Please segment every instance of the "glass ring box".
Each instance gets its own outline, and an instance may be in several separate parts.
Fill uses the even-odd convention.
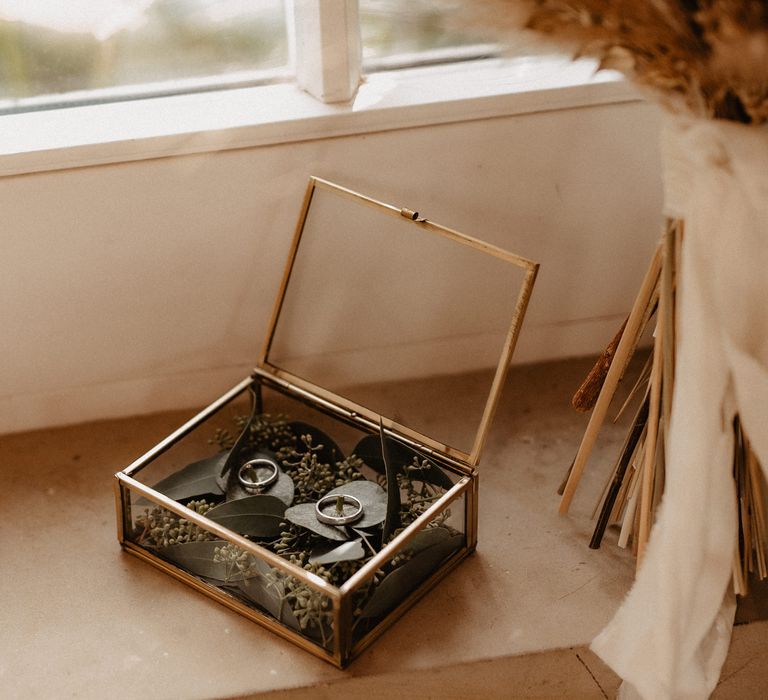
[[[118,538],[124,549],[334,665],[344,667],[475,548],[477,540],[478,461],[516,343],[538,268],[537,264],[423,218],[415,211],[388,205],[319,178],[310,178],[262,354],[253,373],[116,476]]]

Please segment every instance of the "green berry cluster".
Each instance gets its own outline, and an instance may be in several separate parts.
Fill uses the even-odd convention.
[[[412,464],[406,467],[404,471],[398,474],[398,485],[404,495],[401,499],[401,525],[405,527],[413,522],[429,508],[436,501],[444,494],[443,489],[420,479],[420,475],[431,467],[430,461],[424,459],[420,460],[414,456]],[[440,524],[450,515],[450,511],[444,510],[433,523]]]
[[[283,458],[282,466],[284,471],[293,480],[295,488],[294,505],[315,502],[329,491],[350,481],[363,478],[359,468],[363,463],[359,458],[352,456],[333,465],[319,461],[318,454],[324,448],[323,444],[314,446],[311,435],[303,435],[299,438],[305,447],[302,452],[293,448],[288,456]]]
[[[288,523],[278,539],[272,546],[275,552],[293,564],[318,575],[335,586],[340,586],[363,566],[369,560],[370,556],[357,560],[344,561],[336,562],[326,566],[320,566],[309,563],[310,552],[315,544],[326,541],[319,536],[294,524]]]
[[[263,447],[276,451],[294,448],[297,439],[284,416],[272,416],[268,414],[260,414],[254,418],[249,430],[248,443],[250,447]],[[218,428],[210,442],[217,445],[223,450],[231,449],[235,443],[236,437],[227,429]],[[237,434],[241,433],[248,423],[249,416],[241,416],[234,417],[234,422],[237,429]]]
[[[246,578],[256,575],[257,571],[255,558],[250,554],[234,544],[229,543],[219,547],[215,547],[213,561],[216,563],[224,563],[226,566],[226,581],[231,580],[235,576],[240,574],[239,578]]]
[[[396,555],[390,562],[390,566],[394,569],[408,562],[413,556],[413,552],[409,549],[405,549]]]
[[[292,609],[302,631],[312,630],[317,632],[321,636],[323,645],[327,643],[332,630],[332,605],[329,598],[307,585],[290,576],[286,576],[284,580],[286,599]],[[328,572],[325,567],[313,564],[306,564],[303,568],[308,571],[328,580]]]
[[[360,469],[366,465],[362,459],[353,454],[342,461],[336,463],[336,482],[334,487],[339,487],[351,481],[364,478]]]
[[[312,534],[311,532],[292,523],[284,523],[285,528],[277,540],[272,546],[275,552],[295,565],[303,568],[308,559],[308,553],[312,546]]]
[[[155,547],[160,547],[196,541],[202,541],[216,539],[211,533],[167,510],[158,506],[151,509],[145,509],[143,514],[136,517],[136,525],[139,530],[139,541]],[[203,500],[192,500],[185,506],[203,516],[214,505]]]

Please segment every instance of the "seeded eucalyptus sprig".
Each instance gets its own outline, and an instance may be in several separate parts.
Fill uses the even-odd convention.
[[[264,447],[277,452],[284,449],[292,449],[296,443],[296,436],[283,415],[272,416],[268,414],[260,414],[255,416],[249,427],[249,433],[247,443],[249,447]],[[234,417],[234,423],[237,430],[234,436],[228,429],[218,428],[209,442],[217,445],[223,450],[228,450],[232,448],[236,439],[236,435],[242,432],[248,424],[249,416],[242,415]]]
[[[333,631],[333,625],[332,604],[329,598],[293,577],[273,568],[266,576],[269,584],[284,591],[284,599],[290,606],[301,631],[319,637],[323,646],[327,646],[332,637]],[[323,566],[307,564],[303,568],[308,571],[328,580],[328,573]]]
[[[312,562],[312,552],[320,545],[327,543],[327,540],[313,532],[289,522],[280,537],[272,546],[275,552],[295,565],[317,574],[335,586],[340,586],[372,558],[373,553],[368,553],[364,556],[355,559],[336,561],[329,564],[317,565]]]
[[[428,460],[414,457],[412,464],[405,469],[403,473],[398,475],[398,484],[405,493],[405,497],[402,501],[401,511],[403,524],[407,525],[414,521],[436,502],[443,495],[444,490],[430,483],[419,478],[431,466]],[[439,525],[451,514],[446,508],[434,522]]]
[[[397,482],[402,495],[400,512],[401,526],[397,528],[386,541],[390,541],[406,527],[412,523],[445,493],[445,489],[428,482],[423,477],[429,470],[433,470],[434,466],[426,459],[413,456],[412,463],[397,474]],[[435,519],[435,524],[440,525],[450,516],[450,510],[446,509]],[[383,473],[377,476],[377,481],[382,487],[386,487],[386,477]]]
[[[148,508],[136,518],[136,523],[139,543],[155,547],[162,547],[196,541],[203,541],[215,539],[214,535],[198,526],[159,506],[150,509]],[[203,515],[215,505],[204,500],[194,500],[187,503],[186,506],[200,515]]]
[[[290,523],[286,523],[286,527],[282,532],[279,538],[273,546],[275,552],[294,564],[303,568],[308,561],[309,553],[313,545],[313,533],[306,529]]]
[[[289,455],[283,457],[282,465],[284,472],[293,479],[295,488],[294,505],[315,502],[333,488],[340,486],[351,481],[364,478],[359,469],[363,464],[361,460],[353,455],[338,462],[333,465],[321,461],[319,457],[325,448],[322,444],[314,445],[312,436],[306,434],[299,437],[301,449],[292,449]]]
[[[239,547],[231,543],[228,543],[214,549],[213,561],[216,563],[222,563],[226,565],[227,575],[225,580],[227,581],[237,575],[243,578],[256,575],[258,571],[257,567],[256,560],[253,556]]]

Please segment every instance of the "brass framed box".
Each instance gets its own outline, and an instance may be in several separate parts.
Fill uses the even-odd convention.
[[[118,539],[124,549],[325,660],[343,668],[475,548],[477,542],[478,464],[537,274],[538,264],[426,219],[413,210],[391,206],[314,176],[308,184],[263,351],[252,373],[115,477]]]

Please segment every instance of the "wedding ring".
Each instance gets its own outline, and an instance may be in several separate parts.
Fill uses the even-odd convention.
[[[344,494],[330,494],[321,498],[315,505],[316,517],[318,521],[326,524],[339,526],[354,522],[360,519],[363,514],[363,506],[361,502],[353,496]],[[345,505],[350,505],[354,508],[351,513],[343,512],[339,513],[337,509],[339,501]],[[330,514],[323,508],[333,504],[334,508]]]
[[[279,476],[279,466],[273,461],[266,458],[256,458],[246,462],[239,468],[238,475],[238,482],[247,492],[258,491],[265,488],[275,482]],[[266,471],[266,476],[261,475]]]

